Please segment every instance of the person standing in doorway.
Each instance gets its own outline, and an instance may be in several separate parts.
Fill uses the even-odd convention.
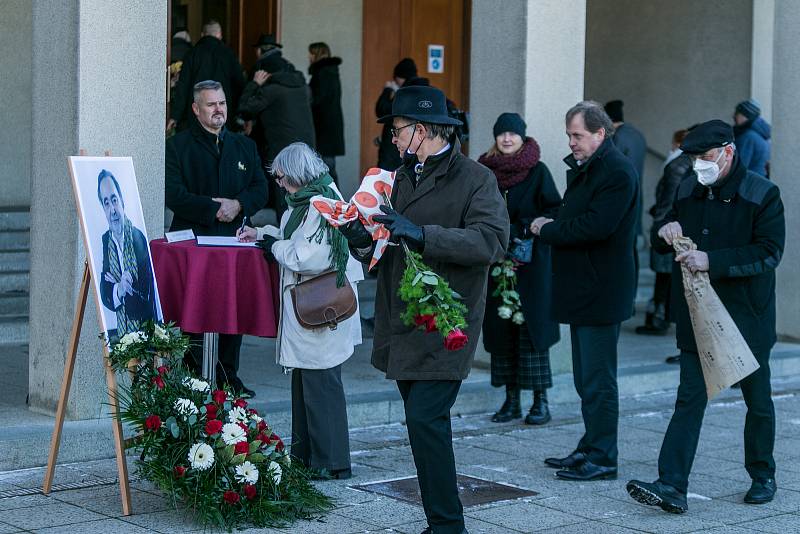
[[[493,273],[504,275],[504,268],[498,265],[490,271],[483,327],[483,341],[485,349],[491,354],[491,382],[494,387],[505,386],[507,399],[491,419],[495,422],[504,422],[522,417],[520,390],[533,390],[533,404],[524,421],[528,424],[541,425],[551,420],[546,391],[553,386],[549,355],[549,348],[560,339],[559,325],[550,319],[551,268],[550,247],[530,234],[529,225],[537,216],[552,216],[558,209],[561,199],[548,167],[540,159],[540,149],[536,140],[526,135],[526,125],[521,116],[515,113],[502,113],[492,128],[495,140],[492,147],[477,160],[494,172],[500,192],[504,197],[510,220],[510,240],[507,256],[515,262],[516,290],[519,294],[521,309],[512,315],[500,295],[493,295],[499,289]]]
[[[386,82],[384,89],[376,102],[375,111],[378,118],[392,114],[392,105],[396,92],[410,80],[418,77],[417,66],[412,58],[404,58],[394,67],[392,79]],[[378,161],[377,166],[382,169],[394,171],[401,165],[402,160],[391,133],[391,123],[384,123],[378,146]]]
[[[553,280],[552,319],[570,325],[574,382],[580,398],[585,433],[572,453],[562,458],[546,458],[545,464],[559,469],[555,476],[567,480],[583,481],[616,478],[618,458],[617,436],[618,422],[617,353],[620,323],[632,316],[636,270],[633,256],[640,184],[632,163],[612,142],[613,128],[611,120],[598,103],[584,100],[571,108],[566,115],[566,128],[571,154],[564,159],[569,168],[567,172],[567,188],[555,220],[540,216],[531,223],[531,232],[552,247]]]
[[[338,186],[338,177],[335,167],[335,157],[345,155],[343,114],[341,103],[342,92],[339,71],[339,66],[342,62],[341,58],[331,56],[331,50],[325,42],[317,42],[309,45],[309,85],[311,92],[311,107],[316,137],[316,149],[329,169],[330,174]]]

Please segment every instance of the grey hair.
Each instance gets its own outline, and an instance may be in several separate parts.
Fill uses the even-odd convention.
[[[568,127],[574,117],[579,114],[583,117],[587,130],[591,133],[596,133],[602,128],[605,132],[605,136],[609,137],[613,135],[615,130],[612,122],[602,105],[595,101],[581,101],[567,111],[565,121]]]
[[[217,21],[212,19],[207,22],[203,25],[202,31],[203,35],[210,35],[221,34],[222,29],[221,24]]]
[[[220,82],[212,80],[206,80],[196,83],[193,87],[193,100],[195,103],[199,103],[200,94],[206,90],[212,90],[214,91],[222,89],[222,85]]]
[[[275,158],[269,168],[270,173],[274,175],[281,174],[284,181],[293,187],[302,188],[321,175],[329,171],[328,167],[314,150],[306,144],[301,142],[295,142],[282,149]]]
[[[434,124],[419,122],[425,127],[427,132],[426,137],[430,139],[439,138],[445,141],[449,141],[455,131],[455,125]]]

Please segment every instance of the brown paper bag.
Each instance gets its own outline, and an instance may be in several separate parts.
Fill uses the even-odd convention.
[[[709,401],[721,391],[740,381],[758,369],[759,365],[739,330],[711,285],[708,272],[692,273],[686,265],[682,263],[681,267],[684,291],[706,385],[707,395]],[[697,249],[691,238],[683,237],[672,242],[677,253]]]

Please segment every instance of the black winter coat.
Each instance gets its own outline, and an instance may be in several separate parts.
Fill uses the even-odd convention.
[[[446,351],[442,336],[437,333],[428,333],[403,323],[401,316],[406,307],[397,292],[406,265],[403,249],[398,246],[387,247],[378,265],[372,364],[384,372],[389,380],[463,380],[468,376],[477,346],[485,308],[487,274],[490,264],[502,259],[507,245],[509,224],[508,215],[494,176],[487,168],[461,154],[460,144],[455,135],[451,138],[452,148],[443,154],[427,158],[420,184],[413,186],[413,162],[398,169],[391,197],[392,203],[396,210],[423,228],[425,240],[422,260],[448,282],[451,288],[459,293],[468,309],[466,333],[470,341],[460,350]],[[364,256],[350,249],[360,261],[368,263],[372,252]]]
[[[693,178],[692,161],[688,154],[680,154],[665,166],[662,176],[656,185],[656,200],[654,205],[650,208],[649,213],[653,218],[654,222],[662,220],[672,208],[676,192],[682,180]],[[674,256],[672,252],[665,254],[660,254],[651,247],[650,254],[650,268],[657,273],[668,274],[672,272]]]
[[[228,124],[233,124],[237,113],[239,98],[245,84],[243,69],[233,51],[218,39],[211,36],[205,36],[199,40],[193,48],[185,55],[181,69],[179,80],[172,94],[171,111],[170,117],[177,121],[181,130],[186,128],[195,121],[191,106],[193,99],[193,86],[198,82],[206,80],[213,80],[221,83],[226,97]]]
[[[770,350],[776,340],[775,269],[781,260],[785,242],[784,210],[778,186],[765,178],[746,169],[737,154],[729,175],[710,187],[701,186],[695,178],[684,180],[679,187],[672,210],[665,218],[653,226],[651,240],[661,253],[672,249],[657,235],[659,229],[668,222],[677,221],[681,225],[683,234],[694,241],[698,249],[707,252],[709,261],[709,276],[713,287],[753,352]],[[671,304],[672,315],[677,325],[677,344],[680,349],[696,352],[697,350],[683,290],[680,266],[676,261],[673,268]]]
[[[266,144],[265,151],[268,165],[282,149],[294,142],[303,142],[315,149],[315,133],[310,104],[310,93],[302,73],[296,70],[289,64],[287,70],[275,73],[261,86],[252,81],[247,82],[239,106],[240,111],[247,116],[257,116],[262,127]]]
[[[166,143],[166,159],[165,196],[166,206],[174,212],[171,230],[193,229],[196,235],[223,235],[232,236],[241,224],[244,215],[251,216],[265,205],[267,200],[267,184],[254,142],[245,136],[227,131],[222,135],[222,153],[217,149],[216,136],[195,123],[191,128],[168,139]],[[215,218],[220,204],[211,198],[227,198],[239,200],[243,209],[232,222],[224,223]]]
[[[564,159],[570,168],[567,172],[567,188],[556,219],[542,227],[540,235],[543,241],[552,246],[553,284],[552,305],[552,319],[558,322],[579,325],[603,325],[620,323],[632,315],[636,279],[637,275],[633,258],[637,208],[639,199],[639,182],[631,161],[616,148],[610,139],[606,139],[593,155],[580,166],[571,155]]]
[[[392,142],[392,137],[391,133],[392,123],[385,123],[383,126],[378,148],[378,161],[377,165],[379,168],[392,171],[397,169],[402,164],[402,159],[397,148]],[[392,103],[393,91],[389,88],[384,88],[376,103],[375,110],[376,117],[380,118],[392,113]]]
[[[534,238],[532,261],[517,268],[517,290],[520,296],[522,312],[536,352],[544,352],[560,339],[559,325],[550,319],[551,283],[552,274],[550,246]],[[503,192],[506,201],[510,222],[509,250],[513,247],[513,238],[530,238],[529,225],[538,216],[553,216],[561,203],[561,198],[548,168],[542,161],[530,169],[526,179]],[[508,345],[507,340],[498,338],[506,332],[502,325],[510,320],[498,317],[497,310],[502,300],[491,295],[497,288],[490,273],[488,282],[486,310],[483,325],[483,340],[485,349],[491,353],[499,352]]]
[[[342,93],[339,72],[339,66],[343,61],[337,57],[321,58],[309,66],[310,77],[309,84],[312,98],[311,107],[316,137],[316,149],[321,156],[340,156],[345,154],[343,114],[341,104]]]

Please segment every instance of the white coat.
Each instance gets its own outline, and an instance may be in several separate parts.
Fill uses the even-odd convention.
[[[306,219],[290,238],[276,241],[271,249],[280,268],[280,313],[276,349],[276,362],[288,369],[329,369],[346,361],[354,353],[354,347],[362,342],[360,316],[357,310],[353,316],[339,324],[335,331],[326,327],[312,330],[302,327],[297,320],[293,308],[290,292],[292,285],[328,271],[330,267],[329,251],[330,246],[323,237],[321,244],[309,239],[317,230],[322,219],[320,214],[311,206]],[[357,296],[357,282],[364,279],[361,264],[350,256],[346,272],[347,278]],[[280,237],[284,237],[283,232],[292,209],[283,214],[280,227]],[[258,239],[262,238],[267,227],[258,228]],[[301,275],[298,280],[295,273]]]

